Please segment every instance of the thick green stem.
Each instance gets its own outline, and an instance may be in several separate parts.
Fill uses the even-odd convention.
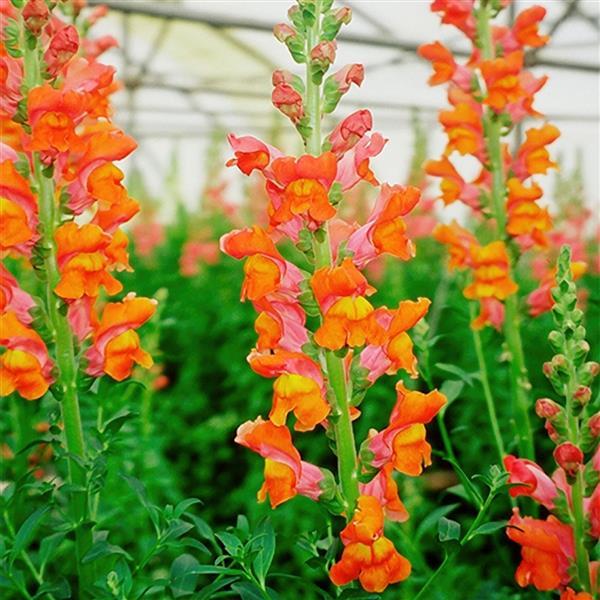
[[[85,460],[85,446],[77,390],[77,362],[74,349],[73,335],[65,311],[65,306],[54,290],[60,279],[57,258],[57,250],[54,236],[59,220],[55,199],[55,189],[52,177],[46,175],[39,154],[32,153],[33,177],[37,188],[38,206],[41,239],[38,243],[44,257],[45,285],[45,302],[55,344],[55,358],[57,373],[55,385],[61,405],[65,442],[69,457],[70,507],[75,524],[76,548],[76,559],[80,582],[79,598],[86,598],[84,590],[91,582],[92,569],[81,564],[82,558],[92,544],[92,534],[90,529],[84,526],[87,515],[86,471],[79,462]],[[24,39],[24,67],[25,85],[29,88],[42,83],[37,46],[31,49]]]
[[[358,464],[354,434],[350,415],[349,392],[343,360],[330,351],[325,351],[325,357],[329,385],[331,389],[332,413],[331,421],[335,439],[338,463],[339,480],[344,501],[346,518],[351,520],[359,493],[357,468]],[[316,19],[314,24],[307,32],[306,55],[307,59],[306,78],[306,112],[309,119],[310,133],[306,141],[306,149],[310,154],[317,155],[321,154],[321,87],[312,80],[310,68],[310,51],[319,42],[321,15],[321,0],[316,0]],[[332,254],[328,230],[325,227],[323,232],[314,236],[313,244],[315,256],[315,267],[319,268],[332,265]]]
[[[472,328],[472,332],[474,344],[480,375],[485,402],[496,447],[501,466],[506,455],[496,412],[495,404],[490,385],[488,371],[479,330]],[[469,302],[469,306],[471,321],[475,318],[476,311],[474,302]]]
[[[518,441],[519,451],[522,457],[534,460],[535,455],[532,432],[529,415],[529,393],[530,387],[521,339],[518,300],[516,294],[506,298],[505,306],[504,333],[509,353],[511,382],[514,419]],[[501,124],[493,110],[487,108],[484,117],[484,127],[486,136],[489,165],[492,175],[491,206],[496,223],[496,238],[501,239],[505,238],[506,222],[505,200],[506,188],[506,177],[502,152],[501,133]],[[485,60],[495,59],[495,52],[490,23],[492,7],[488,4],[482,4],[477,14],[478,38],[482,46],[482,53]],[[508,268],[508,275],[512,277],[513,265]]]

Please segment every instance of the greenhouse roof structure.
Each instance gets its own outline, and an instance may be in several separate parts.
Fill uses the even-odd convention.
[[[208,145],[225,137],[217,132],[249,133],[269,139],[277,134],[284,149],[295,140],[288,122],[270,106],[271,73],[276,67],[299,71],[282,45],[272,36],[272,26],[285,19],[290,0],[104,0],[90,0],[89,5],[106,4],[111,9],[108,17],[96,27],[96,34],[116,32],[121,48],[111,51],[110,61],[116,64],[125,88],[117,100],[117,118],[140,142],[137,162],[152,183],[160,188],[175,148],[179,152],[181,174],[186,191],[195,196],[202,187],[195,164],[202,161]],[[339,37],[336,66],[357,61],[365,65],[365,82],[342,99],[340,116],[359,108],[372,109],[376,128],[392,141],[378,168],[392,180],[401,181],[407,169],[411,150],[410,111],[418,108],[431,133],[430,148],[433,153],[442,151],[442,133],[433,125],[438,110],[445,105],[444,90],[427,86],[431,67],[415,53],[421,43],[438,40],[465,57],[467,48],[452,27],[439,25],[439,18],[429,11],[429,0],[353,0],[340,3],[353,9],[353,22]],[[595,0],[557,0],[537,2],[548,9],[542,30],[553,34],[551,45],[527,56],[534,73],[550,76],[536,106],[561,128],[562,136],[555,148],[567,165],[573,164],[577,151],[581,153],[588,194],[595,200],[600,197],[597,178],[599,125],[600,75],[600,3]],[[535,3],[528,0],[515,0],[511,9],[514,14]]]

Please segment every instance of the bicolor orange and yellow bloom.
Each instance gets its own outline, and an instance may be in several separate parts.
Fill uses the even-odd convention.
[[[287,45],[296,61],[307,66],[307,80],[301,85],[298,76],[277,69],[273,76],[273,103],[298,128],[307,149],[300,157],[286,156],[279,150],[251,136],[228,136],[234,155],[227,163],[247,175],[260,174],[268,202],[266,223],[232,231],[221,238],[221,249],[236,260],[244,259],[241,299],[250,301],[258,313],[255,323],[257,340],[247,359],[253,371],[273,380],[273,393],[267,421],[263,416],[239,426],[235,441],[265,458],[264,483],[258,493],[259,501],[269,498],[273,508],[300,494],[321,502],[333,513],[345,518],[347,525],[340,534],[344,547],[340,560],[330,570],[331,581],[342,587],[357,579],[366,591],[379,592],[409,576],[412,567],[384,534],[384,520],[405,521],[409,516],[400,496],[394,472],[415,477],[431,462],[431,447],[426,440],[425,427],[447,401],[441,392],[421,393],[397,384],[397,399],[388,428],[365,439],[360,454],[353,438],[353,420],[360,418],[358,390],[366,391],[379,377],[403,371],[415,380],[419,375],[409,331],[426,315],[431,302],[426,298],[402,301],[394,308],[376,305],[376,291],[362,270],[383,254],[408,262],[416,253],[406,218],[419,202],[421,194],[417,187],[378,183],[369,160],[381,152],[387,140],[373,129],[373,116],[365,108],[348,115],[321,139],[319,130],[324,112],[331,112],[353,83],[360,86],[364,72],[361,65],[350,65],[329,76],[325,76],[336,55],[335,35],[340,26],[349,21],[350,9],[335,11],[328,5],[313,21],[306,17],[301,35],[298,28],[303,17],[297,7],[291,8],[292,24],[277,25],[275,37]],[[303,460],[294,444],[292,431],[325,433],[335,444],[338,464],[337,475]],[[362,181],[379,189],[371,214],[362,225],[343,220],[338,209],[344,195]],[[301,269],[285,250],[285,242],[292,242],[303,256]],[[306,28],[313,28],[315,45],[308,48]],[[351,401],[350,389],[357,392]]]

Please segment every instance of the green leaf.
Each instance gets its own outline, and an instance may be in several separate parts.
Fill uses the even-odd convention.
[[[264,596],[262,591],[256,584],[249,582],[246,581],[242,582],[237,582],[231,585],[231,589],[239,593],[241,600],[264,600]]]
[[[66,532],[58,532],[43,538],[40,545],[39,555],[40,569],[43,571],[48,561],[53,557],[54,553],[66,536]]]
[[[489,535],[506,528],[508,522],[504,520],[501,521],[492,521],[485,523],[473,530],[469,536],[469,540],[470,539],[478,535]]]
[[[72,594],[70,586],[68,582],[64,577],[60,577],[57,581],[51,582],[44,582],[38,589],[34,597],[35,600],[46,598],[51,594],[55,600],[64,600],[72,597]]]
[[[456,376],[469,386],[472,386],[474,381],[478,376],[477,372],[468,373],[459,367],[451,364],[441,363],[436,363],[435,366],[438,370],[449,373]]]
[[[117,555],[122,555],[128,560],[132,560],[132,557],[124,549],[119,546],[111,544],[105,540],[100,540],[95,542],[82,559],[83,565],[108,556]]]
[[[458,503],[454,503],[449,505],[443,506],[436,509],[429,513],[421,522],[416,530],[415,541],[418,542],[426,532],[433,528],[439,521],[443,517],[444,517],[461,505]]]
[[[239,552],[242,547],[242,543],[238,537],[233,534],[226,532],[216,533],[216,536],[221,542],[230,556],[237,556]]]
[[[193,515],[189,515],[194,524],[197,530],[200,537],[212,543],[215,543],[215,537],[213,532],[210,526],[202,519]]]
[[[257,537],[254,541],[254,547],[260,548],[253,562],[253,569],[256,576],[260,583],[264,586],[266,578],[274,556],[276,543],[274,530],[269,520],[265,520],[256,530]]]
[[[195,498],[189,498],[183,500],[176,505],[174,509],[173,514],[175,518],[180,518],[192,505],[202,504],[202,500]]]
[[[203,588],[196,597],[197,600],[208,600],[213,597],[214,593],[224,588],[237,581],[239,579],[236,577],[227,577],[229,578],[218,579],[211,584],[203,587]]]
[[[451,464],[456,472],[463,486],[463,493],[467,493],[465,497],[460,495],[457,485],[447,490],[466,499],[478,508],[483,507],[483,499],[479,490],[459,465],[458,462],[450,457],[445,457],[445,460]]]
[[[236,575],[242,575],[244,574],[242,570],[238,569],[223,567],[216,565],[198,565],[193,571],[194,574],[204,575],[211,574]]]
[[[198,574],[193,571],[200,565],[196,558],[189,554],[182,554],[173,561],[170,571],[170,577],[171,581],[170,586],[174,597],[177,598],[190,595],[194,593],[198,579]]]
[[[442,517],[438,523],[438,537],[441,542],[447,542],[456,540],[460,540],[461,524],[453,520]]]
[[[50,508],[49,506],[45,506],[39,508],[26,519],[19,529],[15,537],[9,558],[9,566],[11,567],[18,555],[24,550],[25,550],[32,539],[38,527]]]
[[[127,409],[122,409],[119,411],[103,424],[102,431],[103,432],[109,433],[114,435],[121,429],[126,422],[138,416],[138,413],[133,412]]]
[[[442,409],[444,412],[450,405],[453,402],[458,398],[462,391],[464,387],[464,382],[456,380],[445,380],[440,389],[440,392],[444,394],[447,399],[447,403]]]

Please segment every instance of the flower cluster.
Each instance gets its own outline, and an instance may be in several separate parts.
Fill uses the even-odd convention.
[[[3,34],[0,52],[2,99],[0,118],[9,133],[0,145],[0,211],[2,215],[1,254],[25,261],[34,268],[44,286],[44,302],[34,301],[6,268],[2,266],[0,307],[2,324],[0,344],[6,349],[0,358],[0,392],[3,396],[15,391],[28,400],[43,396],[55,379],[54,392],[59,395],[71,384],[64,381],[65,372],[73,367],[58,360],[72,353],[74,341],[87,346],[84,357],[85,372],[97,378],[105,373],[120,381],[130,375],[134,364],[150,367],[153,359],[141,349],[137,329],[154,314],[155,301],[128,294],[121,302],[98,303],[102,295],[120,294],[123,286],[114,276],[114,271],[129,270],[126,235],[120,227],[139,211],[138,203],[129,196],[122,182],[124,174],[114,163],[130,155],[137,143],[111,122],[110,96],[117,88],[113,68],[97,61],[100,51],[111,46],[114,40],[105,37],[92,43],[80,38],[77,27],[62,20],[44,0],[4,3],[2,15]],[[79,15],[81,30],[86,31],[105,11],[97,8],[86,17]]]
[[[503,301],[518,290],[510,280],[511,262],[509,243],[522,250],[548,247],[547,233],[552,229],[552,220],[547,209],[540,205],[542,190],[533,178],[556,166],[550,159],[547,146],[557,139],[559,132],[555,126],[547,123],[526,130],[524,141],[513,155],[502,140],[516,124],[527,118],[543,117],[533,106],[535,95],[546,83],[547,77],[536,78],[524,68],[525,51],[529,48],[540,48],[548,42],[548,37],[539,33],[538,27],[546,12],[541,6],[530,6],[518,14],[511,27],[490,24],[491,19],[510,3],[497,0],[468,0],[459,2],[452,0],[433,0],[431,10],[440,14],[442,21],[459,29],[472,42],[473,52],[465,65],[457,63],[451,52],[440,42],[422,45],[419,54],[433,64],[434,73],[429,81],[431,85],[447,84],[449,102],[453,108],[441,112],[439,118],[448,139],[444,156],[426,163],[426,172],[441,179],[441,197],[446,205],[458,200],[470,207],[476,217],[494,220],[494,242],[476,250],[479,260],[475,257],[460,266],[473,269],[474,283],[465,290],[465,297],[481,302],[481,312],[474,325],[478,327],[488,324],[498,327],[503,321]],[[473,156],[481,166],[480,174],[472,181],[465,180],[451,160],[455,154]],[[448,232],[441,232],[438,239],[446,241]]]
[[[529,496],[551,514],[544,519],[521,516],[517,507],[509,522],[508,537],[522,546],[522,559],[515,576],[519,586],[534,585],[539,591],[560,590],[563,598],[571,598],[578,592],[577,598],[590,600],[597,581],[598,562],[590,561],[589,550],[600,537],[600,413],[592,414],[591,385],[600,368],[596,362],[585,362],[589,347],[585,339],[586,332],[582,324],[583,314],[575,305],[576,291],[570,266],[570,252],[565,245],[560,256],[557,275],[557,286],[552,293],[555,302],[553,310],[556,328],[548,337],[556,354],[543,368],[557,393],[566,399],[563,406],[547,398],[538,399],[535,412],[545,420],[546,429],[555,447],[553,457],[557,467],[550,478],[536,462],[508,455],[504,461],[512,486],[509,493],[514,497]]]
[[[221,249],[232,258],[245,259],[241,299],[251,301],[258,314],[255,324],[258,339],[247,360],[256,374],[274,379],[272,405],[267,421],[260,417],[239,427],[235,440],[265,458],[264,483],[257,497],[275,507],[298,494],[323,502],[334,514],[342,514],[348,521],[341,538],[345,547],[340,561],[331,567],[331,581],[341,586],[358,579],[366,591],[379,592],[409,575],[410,564],[383,534],[384,518],[401,521],[409,517],[400,499],[393,471],[416,477],[431,461],[431,448],[426,439],[425,426],[447,401],[437,390],[426,394],[397,385],[397,400],[387,427],[378,432],[373,429],[357,454],[352,422],[360,416],[358,406],[370,386],[384,374],[393,375],[402,370],[414,379],[418,375],[409,330],[425,316],[431,302],[425,298],[400,302],[396,308],[375,307],[371,300],[375,291],[361,271],[381,254],[407,261],[414,256],[414,245],[408,237],[404,218],[420,200],[418,188],[378,183],[368,161],[381,151],[387,140],[372,131],[372,114],[362,109],[343,119],[322,141],[320,134],[322,111],[331,113],[352,83],[360,84],[364,75],[362,65],[350,65],[326,77],[336,51],[335,35],[350,18],[349,9],[331,9],[332,1],[301,1],[289,11],[291,23],[276,26],[275,35],[289,48],[293,58],[306,67],[306,80],[281,70],[274,73],[273,104],[291,119],[305,141],[307,153],[295,158],[253,137],[228,136],[234,156],[228,163],[248,175],[256,171],[262,176],[268,201],[266,225],[234,230],[221,238]],[[322,430],[335,442],[339,476],[303,460],[293,443],[290,420],[295,431]],[[362,226],[342,220],[338,208],[345,194],[363,181],[380,189],[370,216]]]

